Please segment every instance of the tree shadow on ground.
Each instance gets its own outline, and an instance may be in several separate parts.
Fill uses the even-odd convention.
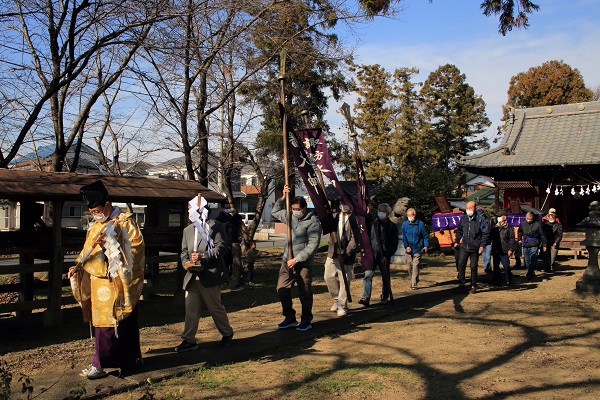
[[[510,346],[498,354],[489,354],[489,358],[472,365],[466,353],[464,367],[456,372],[448,372],[428,362],[416,352],[410,349],[408,343],[404,346],[395,346],[389,343],[373,341],[378,346],[388,349],[390,354],[399,353],[412,361],[403,363],[380,361],[380,358],[361,362],[351,361],[346,354],[318,353],[311,349],[314,340],[270,350],[259,355],[261,361],[267,362],[287,359],[308,353],[329,360],[332,356],[336,361],[328,361],[329,368],[304,372],[298,367],[298,374],[291,374],[289,380],[263,390],[270,395],[274,390],[282,396],[302,389],[307,397],[324,398],[338,394],[319,391],[324,387],[318,383],[326,379],[335,380],[338,373],[343,372],[354,371],[355,379],[360,380],[365,370],[381,368],[395,369],[416,374],[425,385],[418,385],[419,397],[430,399],[460,399],[470,397],[461,386],[465,382],[490,371],[508,371],[508,364],[536,347],[554,345],[563,342],[572,342],[578,339],[597,336],[600,332],[593,315],[585,314],[585,310],[576,311],[583,320],[587,327],[579,332],[573,333],[569,323],[560,318],[563,312],[558,306],[552,313],[557,315],[550,327],[545,325],[542,329],[526,322],[530,319],[540,316],[548,311],[525,310],[521,309],[517,312],[526,314],[519,322],[508,319],[498,319],[486,317],[484,312],[456,317],[475,325],[516,328],[520,330],[522,338],[519,343]],[[587,387],[591,389],[600,387],[600,379],[590,379],[583,376],[578,380],[553,384],[524,381],[518,389],[494,390],[481,398],[503,398],[529,394],[534,394],[541,397],[550,396],[552,391],[566,389]],[[406,313],[399,313],[386,317],[382,322],[399,322],[422,317],[433,304],[420,309],[413,309]],[[371,329],[363,325],[334,333],[332,337],[337,338],[354,332]],[[229,396],[255,396],[258,392],[235,392],[219,398],[225,398]],[[452,299],[456,308],[467,295],[457,294]],[[506,304],[506,312],[511,313],[511,304]],[[428,320],[434,320],[439,317],[429,315]]]

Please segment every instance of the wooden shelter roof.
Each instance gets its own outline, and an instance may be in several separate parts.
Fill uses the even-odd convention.
[[[109,197],[112,201],[129,202],[140,204],[187,201],[200,194],[210,202],[220,202],[224,200],[223,196],[191,180],[173,180],[156,178],[128,177],[57,172],[47,172],[7,169],[0,169],[0,199],[17,200],[50,201],[54,200],[75,201],[81,201],[80,187],[101,179],[109,193]]]

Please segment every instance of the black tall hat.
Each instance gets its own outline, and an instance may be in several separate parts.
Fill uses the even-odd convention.
[[[83,202],[87,204],[88,208],[94,208],[98,206],[103,206],[108,199],[108,192],[102,181],[98,180],[98,181],[92,183],[84,186],[80,188],[80,192],[83,198]]]

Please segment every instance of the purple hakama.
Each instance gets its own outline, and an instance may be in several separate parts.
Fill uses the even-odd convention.
[[[97,368],[111,368],[132,369],[139,365],[142,359],[140,342],[138,318],[138,309],[136,305],[131,314],[126,318],[120,322],[117,328],[118,334],[118,338],[115,334],[115,328],[95,327],[95,353],[91,365]]]

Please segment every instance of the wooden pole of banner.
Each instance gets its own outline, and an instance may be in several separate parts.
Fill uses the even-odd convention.
[[[294,81],[299,99],[302,107],[301,115],[302,115],[306,128],[310,130],[311,126],[309,116],[309,112],[307,109],[306,104],[301,94],[301,89],[297,81]],[[344,287],[346,291],[347,296],[347,300],[350,304],[352,302],[352,298],[350,290],[350,285],[346,273],[344,264],[342,260],[340,260],[341,267]],[[329,233],[334,246],[338,250],[338,254],[341,255],[341,248],[339,240],[337,236],[337,231],[333,231]],[[317,171],[321,188],[326,197],[326,193],[323,176],[320,168],[317,165]]]
[[[280,85],[280,102],[283,110],[282,123],[283,150],[284,160],[284,178],[285,184],[289,189],[289,173],[288,150],[287,119],[285,108],[285,94],[284,90],[285,74],[285,65],[287,53],[284,49],[280,54],[280,74],[278,78]],[[289,192],[285,193],[285,197],[287,224],[287,250],[288,260],[293,259],[292,239],[291,222],[291,201]]]
[[[343,103],[343,104],[340,110],[346,119],[350,133],[350,137],[352,137],[354,141],[355,149],[355,156],[359,156],[359,149],[357,135],[351,114],[350,107],[347,103]],[[394,298],[392,293],[391,282],[390,263],[389,259],[387,265],[381,267],[381,269],[383,284],[387,286],[391,304],[394,304]],[[366,176],[365,178],[364,178],[366,183]]]

